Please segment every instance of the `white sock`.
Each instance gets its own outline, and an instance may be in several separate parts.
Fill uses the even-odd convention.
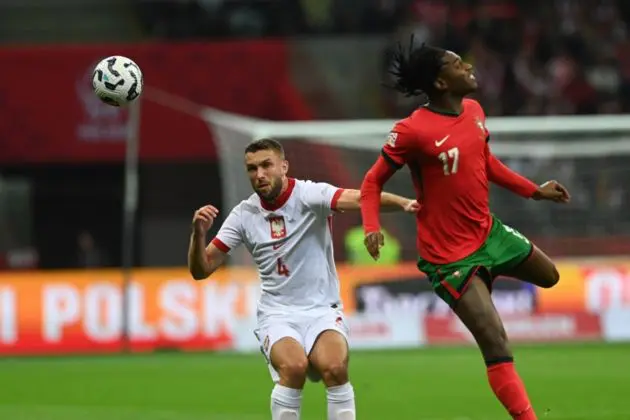
[[[281,385],[276,384],[271,395],[271,406],[272,420],[299,420],[302,395],[302,390],[289,388]]]
[[[355,400],[353,386],[349,382],[340,386],[327,388],[328,412],[328,420],[356,420]]]

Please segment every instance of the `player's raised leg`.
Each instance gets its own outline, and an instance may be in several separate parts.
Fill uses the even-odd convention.
[[[304,348],[296,339],[289,337],[283,337],[276,342],[271,344],[268,354],[269,361],[272,368],[272,373],[275,385],[271,395],[271,404],[272,420],[298,420],[300,417],[300,412],[302,395],[302,391],[306,378],[308,366],[308,362]]]
[[[312,366],[320,375],[327,389],[328,415],[328,420],[356,420],[356,414],[354,390],[349,380],[348,368],[349,356],[348,346],[346,337],[336,330],[326,330],[319,335],[309,356],[309,360]]]
[[[560,278],[559,273],[555,265],[549,257],[542,251],[534,245],[533,246],[530,256],[514,268],[508,270],[504,273],[496,273],[507,275],[543,288],[550,288],[556,285]]]
[[[517,420],[536,420],[537,418],[529,399],[524,385],[514,366],[514,362],[512,354],[504,327],[491,298],[489,289],[480,277],[474,276],[470,281],[465,292],[453,306],[453,310],[473,335],[483,355],[487,368],[488,379],[493,392],[513,418]]]

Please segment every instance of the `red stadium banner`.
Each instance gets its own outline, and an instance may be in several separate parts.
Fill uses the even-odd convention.
[[[504,316],[503,320],[509,339],[515,342],[555,342],[598,340],[602,340],[602,329],[600,316],[583,313],[565,314],[536,314]],[[424,333],[427,344],[432,345],[474,343],[474,339],[463,324],[454,315],[448,318],[428,316],[424,320]]]
[[[123,307],[122,276],[118,271],[70,272],[4,274],[0,275],[0,354],[44,354],[85,352],[115,352],[123,349]],[[129,310],[127,317],[129,328],[129,343],[131,351],[147,351],[163,348],[186,350],[213,350],[234,348],[233,338],[239,322],[252,317],[257,295],[256,273],[248,269],[217,273],[213,282],[194,282],[185,270],[173,270],[140,270],[134,273],[128,296]],[[244,278],[242,282],[232,278]]]
[[[204,120],[150,101],[151,88],[156,88],[200,104],[219,108],[226,111],[270,119],[309,119],[310,112],[291,81],[287,47],[283,41],[201,43],[195,44],[169,43],[2,48],[0,52],[3,79],[12,82],[0,84],[0,161],[12,163],[31,162],[116,161],[123,160],[129,114],[127,110],[104,105],[93,95],[91,84],[92,72],[97,62],[109,55],[123,55],[132,58],[142,68],[145,79],[145,96],[142,107],[140,155],[143,160],[207,159],[215,156],[215,149],[209,129]]]

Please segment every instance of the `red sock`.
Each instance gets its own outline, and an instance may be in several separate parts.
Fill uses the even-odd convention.
[[[492,389],[496,396],[515,420],[537,420],[537,417],[532,407],[523,383],[515,369],[513,362],[505,362],[489,366],[487,370],[489,382]]]

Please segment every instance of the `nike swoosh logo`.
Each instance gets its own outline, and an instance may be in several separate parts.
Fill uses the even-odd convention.
[[[447,141],[450,136],[449,134],[439,141],[435,141],[435,146],[438,147],[439,147]]]
[[[277,250],[278,249],[284,245],[284,243],[278,243],[280,244],[275,244],[272,246],[273,250]]]

